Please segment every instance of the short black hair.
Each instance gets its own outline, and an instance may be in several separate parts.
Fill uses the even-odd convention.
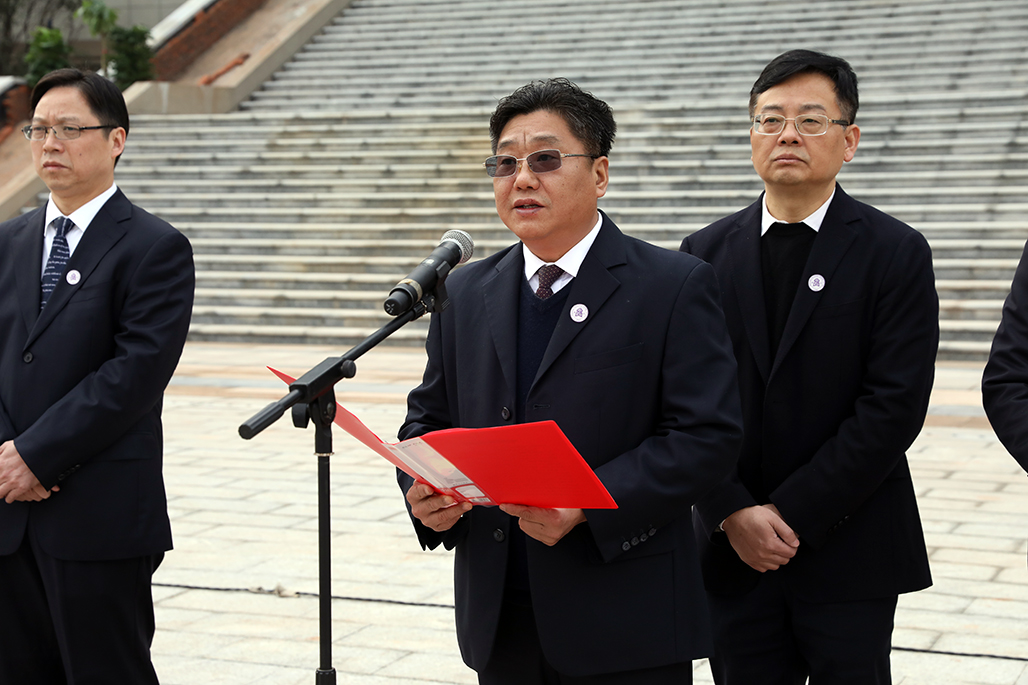
[[[849,63],[844,59],[819,52],[801,49],[797,49],[783,53],[767,64],[750,91],[749,112],[751,116],[755,115],[756,104],[760,94],[800,74],[813,73],[822,74],[832,81],[842,115],[850,124],[854,123],[859,104],[857,77]]]
[[[70,68],[65,68],[53,71],[42,77],[33,89],[30,99],[30,116],[33,116],[38,103],[47,92],[54,88],[69,87],[79,89],[92,112],[98,119],[101,125],[124,128],[127,136],[129,129],[129,113],[122,93],[114,83],[97,73]],[[109,138],[110,129],[102,131]]]
[[[565,78],[555,78],[546,80],[533,81],[500,100],[490,120],[490,133],[493,153],[495,154],[503,128],[515,117],[543,110],[552,112],[562,117],[575,137],[584,144],[587,153],[599,156],[608,156],[616,133],[616,126],[611,108],[604,102]]]

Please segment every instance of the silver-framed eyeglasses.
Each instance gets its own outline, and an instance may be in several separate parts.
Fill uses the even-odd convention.
[[[573,157],[587,157],[595,159],[601,155],[581,154],[565,154],[556,149],[548,149],[534,152],[523,158],[517,158],[511,155],[495,155],[487,158],[484,164],[487,174],[493,178],[507,177],[516,174],[521,162],[526,162],[533,173],[543,173],[558,170],[562,165],[562,158]]]
[[[81,136],[82,131],[117,128],[117,126],[109,125],[85,126],[85,127],[66,125],[49,126],[35,125],[28,125],[21,129],[27,140],[41,141],[46,139],[49,131],[53,131],[55,138],[59,140],[74,140]]]
[[[831,124],[838,124],[844,126],[849,126],[851,122],[844,120],[836,120],[822,114],[809,113],[800,115],[794,118],[787,118],[778,114],[766,113],[753,117],[752,122],[752,129],[757,133],[763,135],[779,135],[784,129],[787,122],[793,121],[798,134],[805,136],[820,136],[826,134]]]

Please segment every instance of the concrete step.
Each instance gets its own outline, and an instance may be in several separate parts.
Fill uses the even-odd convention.
[[[953,280],[1011,280],[1018,263],[1018,258],[999,259],[985,258],[960,259],[934,258],[933,263],[936,277],[940,279]]]
[[[987,321],[997,326],[1001,318],[1003,303],[1002,299],[976,300],[964,300],[940,299],[940,320],[955,321]]]
[[[194,307],[192,323],[196,326],[229,324],[238,326],[297,328],[322,327],[332,329],[356,329],[374,331],[389,323],[392,319],[380,306],[377,310],[369,308],[287,307],[262,307],[215,305],[200,304]],[[426,335],[429,322],[426,318],[405,325],[404,332],[408,335]]]
[[[999,319],[991,320],[940,320],[940,340],[991,343],[999,324]]]
[[[209,341],[288,344],[334,345],[343,348],[350,348],[360,343],[377,331],[379,327],[341,327],[317,325],[303,326],[258,325],[223,323],[192,323],[187,339],[195,341]],[[423,347],[425,340],[425,331],[407,326],[399,330],[383,341],[380,345],[391,346]]]
[[[982,300],[1003,301],[1009,293],[1011,285],[1011,278],[988,279],[960,279],[940,278],[936,273],[936,288],[941,300],[977,301]]]

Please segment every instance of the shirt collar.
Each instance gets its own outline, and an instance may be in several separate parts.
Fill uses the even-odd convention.
[[[835,194],[834,188],[832,193],[826,202],[824,203],[808,217],[801,221],[817,233],[823,222],[829,206]],[[762,199],[761,237],[767,232],[772,224],[781,221],[772,216],[768,210],[766,193],[763,194]]]
[[[558,266],[571,277],[576,277],[589,250],[595,241],[603,222],[603,214],[598,211],[598,219],[591,231],[555,262],[545,262],[531,252],[526,245],[522,243],[525,266],[526,279],[530,279],[542,265],[553,263]]]
[[[68,217],[74,222],[75,226],[84,232],[101,208],[115,193],[118,189],[116,184],[112,183],[110,188],[86,203],[71,213]],[[51,193],[46,207],[44,231],[49,227],[53,220],[59,217],[64,216],[55,204]]]

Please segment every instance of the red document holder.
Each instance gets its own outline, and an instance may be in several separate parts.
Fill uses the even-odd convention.
[[[473,429],[457,428],[437,431],[393,444],[383,442],[353,414],[337,403],[335,424],[415,479],[429,484],[439,492],[478,505],[516,504],[545,508],[611,509],[618,507],[599,479],[556,424],[550,421]],[[296,379],[269,366],[271,371],[288,384]]]

